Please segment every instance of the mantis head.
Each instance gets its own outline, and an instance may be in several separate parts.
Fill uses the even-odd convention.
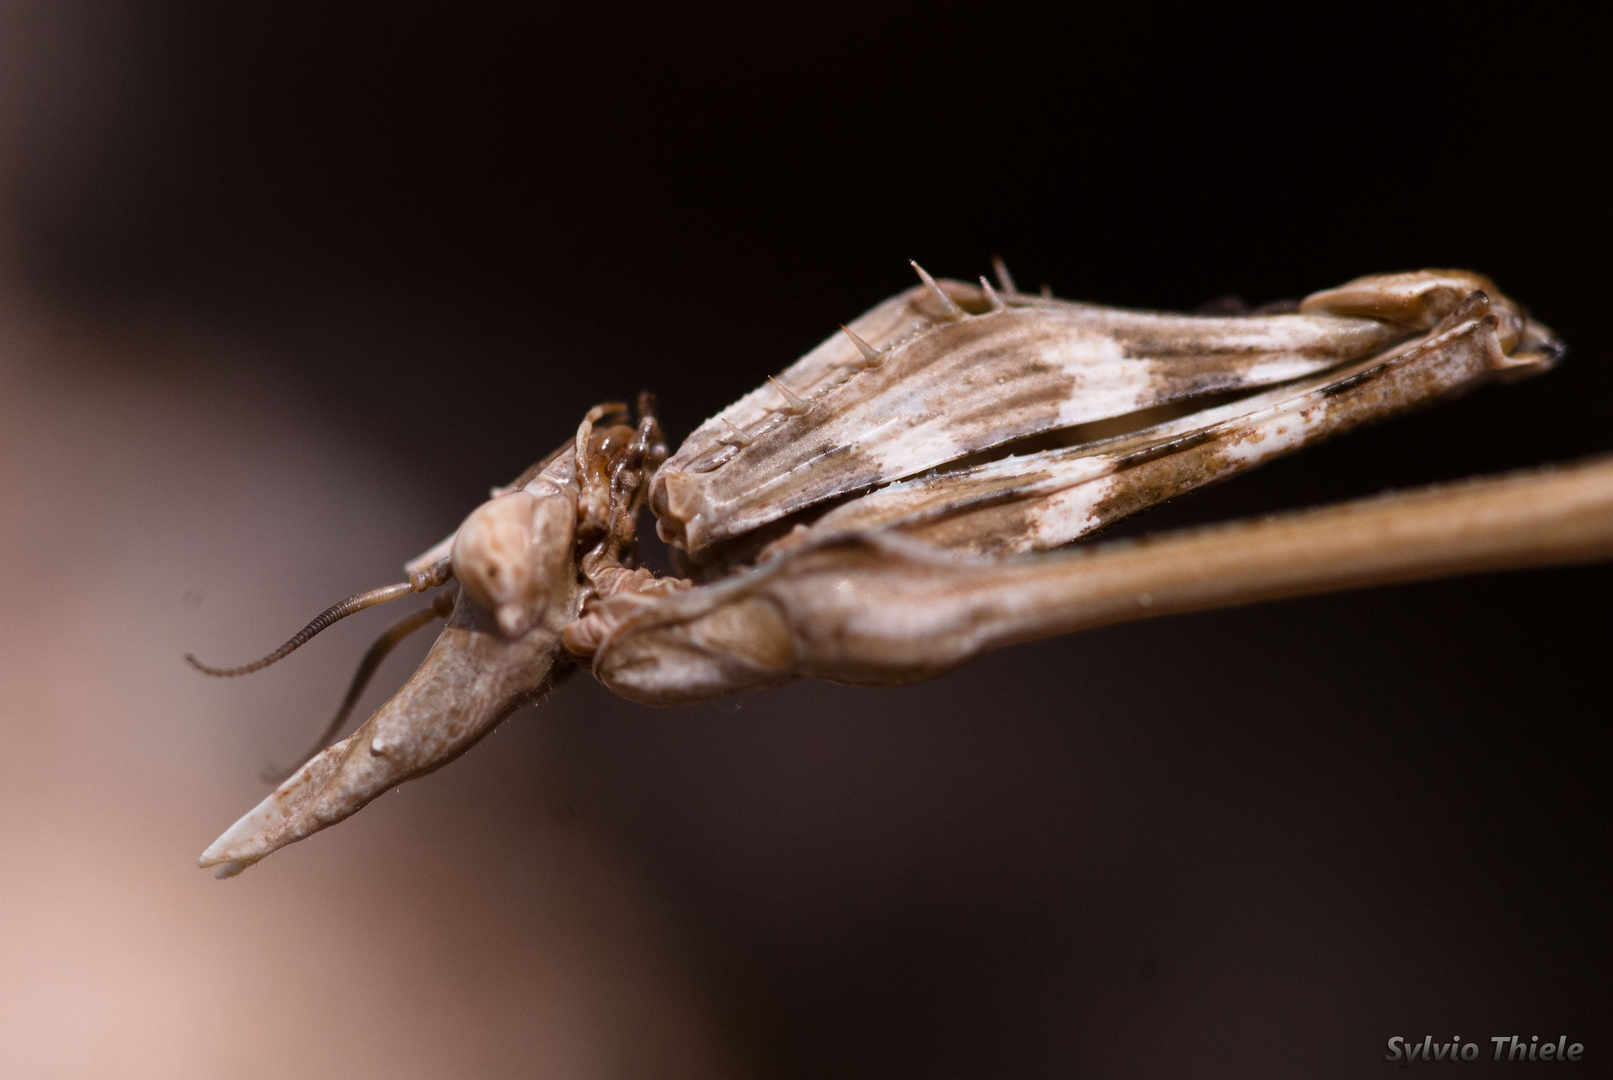
[[[569,595],[575,575],[573,555],[576,526],[576,489],[554,486],[535,494],[527,488],[498,496],[482,504],[468,516],[456,534],[451,559],[453,571],[466,595],[490,613],[500,630],[509,637],[519,637],[541,621],[544,615]]]

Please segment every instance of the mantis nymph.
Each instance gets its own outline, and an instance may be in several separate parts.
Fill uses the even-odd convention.
[[[440,616],[448,623],[414,677],[349,737],[313,754],[201,855],[223,878],[353,813],[384,791],[451,761],[571,667],[585,668],[613,691],[639,702],[674,705],[806,677],[887,686],[932,678],[994,648],[1115,622],[1345,588],[1486,570],[1595,560],[1613,554],[1613,460],[1356,501],[1312,511],[1106,543],[1074,542],[1153,505],[1348,429],[1489,382],[1545,371],[1563,355],[1556,336],[1476,273],[1437,270],[1366,277],[1279,308],[1243,314],[1185,315],[1129,311],[1021,293],[999,262],[997,286],[931,279],[877,306],[697,429],[670,455],[648,399],[593,408],[568,441],[472,512],[451,537],[407,565],[408,581],[344,600],[273,655],[275,660],[339,617],[397,597],[438,589],[432,608],[401,621],[370,651],[330,738],[391,643]],[[683,576],[657,576],[636,563],[637,527],[647,507]]]

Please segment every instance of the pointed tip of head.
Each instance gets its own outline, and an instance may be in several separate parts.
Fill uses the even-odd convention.
[[[228,856],[224,854],[225,844],[228,832],[214,841],[195,861],[198,868],[207,869],[218,865],[223,862],[229,861]]]
[[[232,858],[221,851],[223,837],[216,841],[197,859],[197,866],[202,869],[215,869],[214,877],[218,880],[223,880],[237,876],[257,862],[258,858]]]
[[[288,780],[234,823],[207,848],[198,859],[198,867],[205,868],[223,865],[217,876],[224,877],[234,876],[283,844],[268,842],[265,837],[271,822],[282,816]],[[300,775],[307,769],[305,765],[296,775]]]

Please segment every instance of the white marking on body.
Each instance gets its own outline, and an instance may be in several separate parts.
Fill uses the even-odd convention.
[[[1046,498],[1038,509],[1032,533],[1014,546],[1013,550],[1021,551],[1060,546],[1087,533],[1101,523],[1095,509],[1115,490],[1116,478],[1112,475],[1100,477],[1059,490]]]
[[[1272,410],[1273,414],[1252,425],[1244,438],[1229,441],[1221,444],[1221,455],[1230,462],[1243,466],[1253,465],[1302,446],[1311,428],[1315,426],[1320,417],[1310,420],[1298,415],[1299,408]]]
[[[1038,356],[1042,362],[1062,369],[1076,380],[1074,392],[1060,405],[1058,427],[1132,412],[1153,402],[1153,365],[1146,361],[1126,358],[1120,342],[1105,334],[1079,333],[1043,347]]]
[[[1318,366],[1314,361],[1300,357],[1289,357],[1284,359],[1258,362],[1250,365],[1245,369],[1240,381],[1245,385],[1254,386],[1286,381],[1315,373]]]

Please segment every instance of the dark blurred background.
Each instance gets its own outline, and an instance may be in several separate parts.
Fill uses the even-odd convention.
[[[241,466],[194,501],[180,536],[212,561],[176,563],[163,602],[204,594],[218,624],[178,621],[161,657],[209,641],[222,659],[260,650],[331,598],[384,580],[498,484],[563,440],[591,403],[653,388],[674,439],[872,304],[911,284],[910,256],[936,274],[971,279],[1001,252],[1023,286],[1119,305],[1184,309],[1229,293],[1255,303],[1301,295],[1370,272],[1448,265],[1486,272],[1571,344],[1559,370],[1356,434],[1148,514],[1148,528],[1260,513],[1609,450],[1609,82],[1590,27],[1520,6],[1336,7],[1272,17],[1153,7],[862,6],[235,5],[110,1],[5,4],[1,262],[12,300],[13,432],[32,385],[65,410],[149,408],[131,438],[174,442],[119,489],[169,485],[226,439]],[[541,1008],[509,1011],[477,1037],[517,1048],[478,1075],[748,1075],[774,1077],[1367,1076],[1381,1070],[1388,1037],[1477,1040],[1506,1033],[1583,1042],[1596,1075],[1613,1060],[1607,609],[1613,570],[1598,567],[1488,576],[1125,626],[1005,652],[924,687],[876,692],[816,684],[663,712],[616,701],[581,676],[420,791],[446,809],[425,815],[444,850],[479,846],[497,821],[497,859],[532,862],[505,896],[572,871],[531,854],[574,819],[660,919],[680,973],[615,1006],[613,1033],[666,1022],[667,1002],[697,985],[712,1050],[620,1066],[537,1064]],[[196,851],[257,798],[248,766],[315,729],[370,627],[355,631],[275,739],[237,732],[238,783],[183,828]],[[332,851],[358,818],[218,887],[179,861],[160,873],[235,898]],[[307,525],[236,536],[254,484],[273,489]],[[475,888],[415,929],[446,953],[482,899]],[[214,572],[269,576],[286,612],[260,616]],[[209,687],[217,702],[258,700],[312,678],[307,667],[276,682]],[[330,450],[294,460],[331,495],[300,497],[288,424]],[[369,861],[420,859],[402,828],[370,836]],[[87,448],[80,491],[129,445]],[[237,1058],[204,1075],[255,1075],[273,1062]],[[405,501],[416,508],[382,531],[372,518]],[[3,512],[18,536],[25,502],[13,491]],[[448,1056],[419,1075],[473,1075]],[[377,475],[370,504],[337,497]],[[395,1008],[436,1009],[424,985]]]

